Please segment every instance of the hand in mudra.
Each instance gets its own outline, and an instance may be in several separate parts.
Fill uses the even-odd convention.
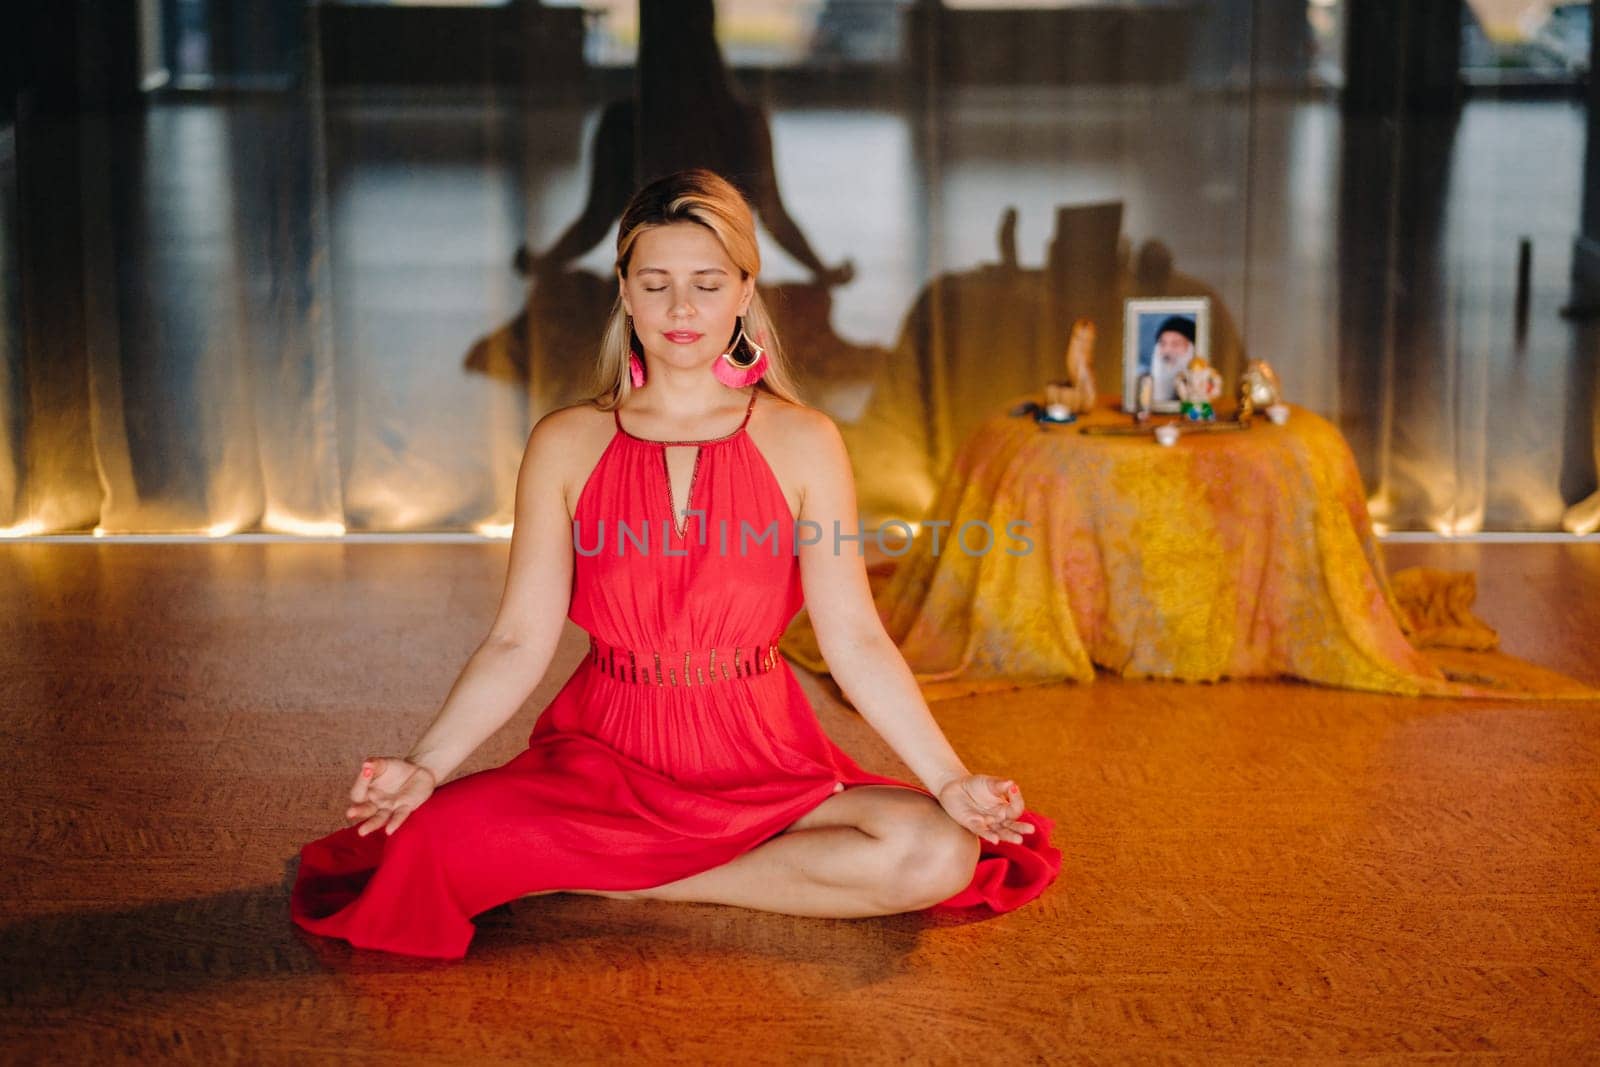
[[[366,836],[382,827],[391,835],[418,806],[428,799],[436,785],[433,773],[424,767],[396,757],[371,757],[364,761],[356,782],[350,793],[352,804],[347,810],[346,817],[351,820],[363,820],[357,831],[360,836]]]
[[[1035,832],[1034,824],[1016,821],[1023,811],[1023,802],[1019,787],[1013,781],[988,775],[976,774],[948,781],[941,789],[937,798],[951,818],[981,838],[992,843],[1002,839],[1016,844],[1022,841],[1021,834]]]

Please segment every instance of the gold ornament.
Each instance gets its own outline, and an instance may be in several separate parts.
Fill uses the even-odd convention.
[[[1087,318],[1077,320],[1073,327],[1065,355],[1066,379],[1048,382],[1045,388],[1047,406],[1062,405],[1074,413],[1083,413],[1092,410],[1096,401],[1096,391],[1093,373],[1092,359],[1096,336],[1096,326]]]
[[[1239,381],[1239,419],[1247,419],[1255,412],[1281,403],[1281,388],[1275,372],[1267,362],[1258,360],[1250,363]]]

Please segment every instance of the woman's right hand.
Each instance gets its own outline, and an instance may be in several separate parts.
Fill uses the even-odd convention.
[[[422,766],[398,757],[369,757],[363,763],[357,779],[350,793],[352,804],[345,814],[348,820],[363,820],[357,830],[359,836],[366,836],[382,827],[391,835],[419,805],[428,799],[437,785],[433,772]]]

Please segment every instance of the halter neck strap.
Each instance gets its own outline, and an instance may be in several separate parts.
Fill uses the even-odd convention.
[[[614,423],[618,431],[628,438],[648,443],[662,445],[686,445],[711,443],[727,440],[743,432],[751,416],[756,399],[760,391],[758,387],[754,387],[751,392],[744,416],[737,428],[729,433],[719,437],[707,439],[664,441],[639,437],[626,430],[620,419],[620,408],[613,408]]]

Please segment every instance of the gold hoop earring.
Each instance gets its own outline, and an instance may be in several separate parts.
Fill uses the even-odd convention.
[[[738,332],[728,350],[721,354],[721,358],[737,368],[743,370],[749,368],[759,361],[765,353],[765,349],[749,338],[745,331],[743,315],[737,319],[739,327]],[[735,354],[739,349],[741,340],[745,343],[750,354],[748,359],[742,359],[736,358]]]

